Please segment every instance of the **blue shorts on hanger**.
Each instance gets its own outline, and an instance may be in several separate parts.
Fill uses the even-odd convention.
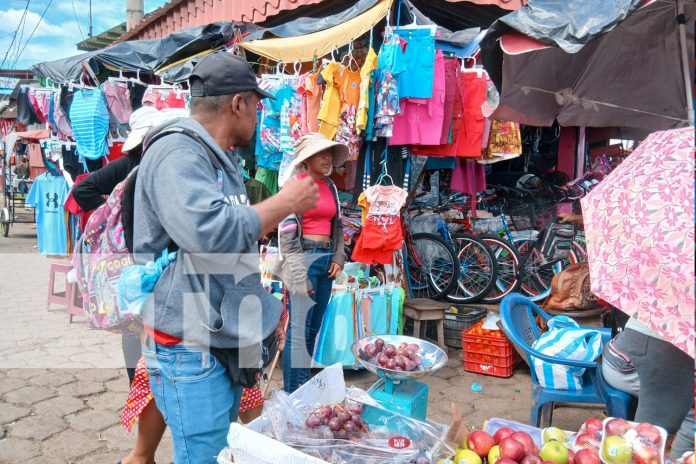
[[[396,29],[395,33],[408,43],[403,57],[405,70],[397,76],[399,98],[431,98],[433,91],[435,51],[435,37],[431,35],[431,29]]]

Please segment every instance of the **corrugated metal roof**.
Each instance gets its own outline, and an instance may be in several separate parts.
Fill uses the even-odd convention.
[[[118,43],[133,39],[147,39],[163,37],[177,30],[189,27],[208,24],[219,21],[238,21],[254,23],[258,23],[283,11],[292,10],[301,6],[320,3],[324,0],[171,0],[166,4],[149,14],[129,31],[113,43]]]

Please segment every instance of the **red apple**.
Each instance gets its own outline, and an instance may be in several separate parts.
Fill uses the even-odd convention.
[[[575,453],[574,458],[574,464],[601,464],[598,452],[593,449],[585,448]]]
[[[520,464],[541,464],[544,462],[543,461],[539,455],[532,453],[527,453],[523,458]]]
[[[587,432],[579,435],[575,438],[575,447],[587,448],[592,449],[598,450],[600,446],[600,441],[598,438],[596,433],[591,433]]]
[[[513,460],[517,462],[521,460],[525,454],[524,446],[517,440],[511,437],[501,439],[500,446],[500,454],[501,458],[508,458]],[[499,460],[497,464],[501,464]]]
[[[641,438],[657,446],[660,445],[662,438],[660,433],[658,429],[653,425],[649,423],[639,423],[635,428],[636,431]]]
[[[523,445],[525,454],[533,454],[539,452],[533,440],[530,435],[524,432],[514,432],[510,437],[518,441]]]
[[[495,444],[494,439],[488,433],[481,431],[474,431],[469,434],[467,438],[467,448],[473,451],[477,454],[482,457],[486,457],[491,449]]]
[[[608,421],[605,425],[605,433],[609,436],[624,436],[628,430],[632,429],[630,425],[625,419],[615,418]]]
[[[503,427],[499,429],[498,429],[493,436],[495,443],[499,445],[501,440],[504,438],[510,437],[515,431],[512,429],[508,427]]]
[[[602,423],[601,419],[597,418],[590,418],[584,423],[584,427],[586,432],[599,432],[601,431],[603,426]]]
[[[568,448],[569,457],[568,458],[568,464],[575,464],[575,460],[574,462],[575,457],[575,453],[572,449]]]
[[[661,464],[661,460],[659,456],[657,448],[653,444],[642,439],[638,439],[633,442],[633,460],[635,464]]]

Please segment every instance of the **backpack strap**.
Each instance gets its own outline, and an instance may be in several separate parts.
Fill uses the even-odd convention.
[[[222,168],[220,161],[211,148],[202,138],[199,134],[192,130],[187,128],[172,126],[154,134],[150,137],[146,137],[143,143],[144,148],[143,155],[144,156],[146,151],[154,142],[167,135],[174,134],[180,134],[185,135],[193,139],[203,147],[211,163],[216,170],[221,170]]]

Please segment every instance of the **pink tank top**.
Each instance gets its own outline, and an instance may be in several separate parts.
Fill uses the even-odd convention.
[[[332,221],[338,212],[334,198],[334,193],[326,181],[322,180],[316,181],[319,188],[319,192],[320,196],[317,207],[306,211],[302,216],[302,230],[304,234],[320,235],[332,237]]]

